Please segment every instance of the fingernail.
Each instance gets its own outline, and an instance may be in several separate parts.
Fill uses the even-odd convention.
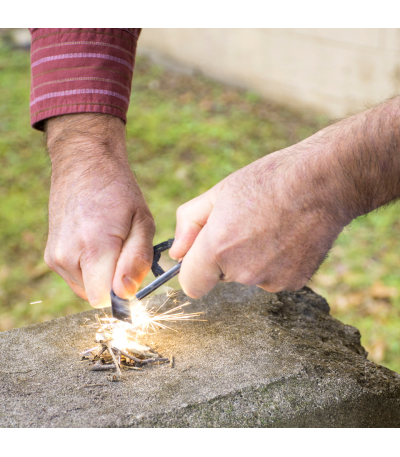
[[[137,284],[136,283],[133,279],[126,276],[125,275],[122,279],[122,281],[125,287],[129,293],[135,294],[138,288]]]

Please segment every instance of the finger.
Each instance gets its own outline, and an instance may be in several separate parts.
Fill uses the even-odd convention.
[[[83,281],[80,267],[77,259],[79,259],[79,253],[71,246],[65,243],[60,243],[54,244],[48,243],[45,250],[44,259],[45,263],[54,271],[62,277],[66,281],[72,280],[75,283],[83,287]]]
[[[61,268],[56,267],[52,269],[64,280],[74,293],[84,300],[88,301],[87,295],[84,289],[83,284],[83,280],[81,275],[81,271],[79,268],[79,274],[76,274],[76,272],[67,271]],[[76,281],[75,278],[79,277],[80,280]]]
[[[221,276],[222,272],[218,265],[215,262],[211,246],[207,241],[208,235],[208,226],[206,226],[199,234],[192,246],[184,258],[182,264],[179,277],[179,281],[186,295],[193,298],[199,298],[208,293],[218,282]]]
[[[177,222],[174,242],[169,252],[170,257],[174,259],[179,259],[186,255],[203,227],[207,222],[209,216],[213,208],[213,204],[210,198],[210,190],[204,194],[190,201],[178,208],[176,218],[177,216]]]
[[[88,301],[88,298],[84,288],[76,284],[72,281],[70,281],[66,280],[67,284],[76,295],[84,300]]]
[[[262,283],[264,284],[259,284],[256,286],[268,292],[273,293],[278,293],[286,289],[285,288],[284,286],[283,286],[266,283]]]
[[[96,246],[101,246],[100,252],[95,248],[90,249],[82,256],[80,264],[81,266],[84,285],[88,300],[91,306],[95,308],[101,308],[111,306],[110,298],[110,294],[112,286],[112,282],[118,258],[120,254],[122,246],[122,241],[115,237],[113,242],[105,243],[103,238]]]
[[[155,232],[155,225],[152,217],[148,214],[144,214],[136,213],[133,219],[130,233],[123,246],[122,251],[118,260],[113,282],[113,290],[119,297],[129,299],[133,298],[141,283],[150,270],[153,258],[153,240]]]
[[[51,247],[46,247],[44,260],[49,267],[61,277],[62,277],[76,295],[83,299],[87,300],[87,296],[84,289],[83,284],[82,272],[78,264],[75,259],[80,258],[77,253],[73,254],[74,250],[67,247],[59,248],[52,250]]]

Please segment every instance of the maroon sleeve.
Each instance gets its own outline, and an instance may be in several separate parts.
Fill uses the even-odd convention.
[[[54,116],[75,113],[104,113],[118,116],[125,122],[129,103],[137,40],[141,29],[31,29],[32,42],[31,47],[31,125],[38,130],[43,130],[44,120]]]

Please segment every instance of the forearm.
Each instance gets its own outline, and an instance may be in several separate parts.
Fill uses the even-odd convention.
[[[350,209],[352,218],[365,214],[400,197],[400,97],[398,97],[338,124],[338,134],[335,142],[338,150],[337,161],[338,165],[341,169],[341,178],[346,184],[345,189],[342,193],[342,198]]]
[[[337,123],[321,131],[300,143],[289,148],[286,154],[294,156],[292,162],[296,178],[306,186],[309,192],[317,196],[314,200],[316,206],[326,206],[331,217],[347,225],[352,219],[372,211],[400,197],[400,96],[383,104]],[[301,196],[293,195],[293,201],[298,203]],[[303,196],[309,201],[306,195]]]

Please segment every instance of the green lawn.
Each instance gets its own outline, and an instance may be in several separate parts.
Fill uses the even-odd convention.
[[[156,220],[157,228],[156,243],[174,235],[175,211],[179,205],[205,191],[230,173],[264,155],[294,143],[310,135],[328,123],[327,119],[311,113],[298,113],[261,99],[257,95],[214,82],[197,75],[192,77],[168,72],[139,57],[135,71],[127,135],[131,163]],[[0,331],[88,309],[89,305],[75,297],[61,279],[47,268],[42,259],[46,240],[47,218],[47,198],[49,186],[49,161],[45,153],[42,135],[29,127],[29,92],[30,82],[29,53],[13,49],[0,42],[0,307]],[[363,336],[362,342],[370,352],[371,359],[400,372],[400,334],[399,204],[355,221],[341,237],[310,285],[329,300],[334,317],[359,328]],[[40,299],[42,303],[29,305]]]

